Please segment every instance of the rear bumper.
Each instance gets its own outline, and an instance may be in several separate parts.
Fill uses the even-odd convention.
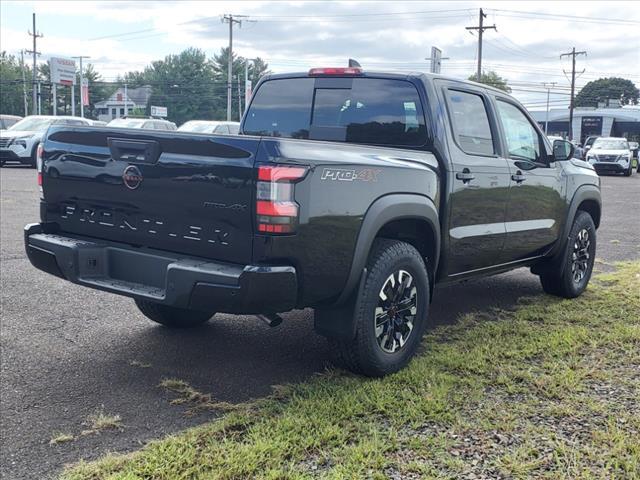
[[[133,247],[126,244],[58,234],[50,224],[30,224],[25,227],[25,248],[29,259],[36,268],[81,285],[126,296],[145,299],[167,305],[204,311],[247,314],[284,312],[295,308],[297,296],[297,278],[295,268],[291,266],[261,266],[229,264],[157,250]]]

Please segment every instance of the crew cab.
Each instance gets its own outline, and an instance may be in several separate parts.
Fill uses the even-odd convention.
[[[591,165],[572,158],[573,145],[561,140],[550,143],[523,106],[505,92],[484,85],[433,74],[375,73],[353,67],[313,69],[309,72],[265,76],[257,86],[237,136],[108,128],[50,127],[39,153],[40,222],[25,226],[25,247],[33,266],[77,284],[133,298],[144,316],[169,327],[192,327],[206,322],[217,312],[259,315],[273,325],[280,321],[279,313],[310,307],[315,309],[315,330],[330,340],[341,363],[355,372],[378,377],[401,369],[413,356],[430,321],[429,306],[437,286],[529,266],[546,292],[572,299],[586,289],[592,272],[601,213],[600,180]]]

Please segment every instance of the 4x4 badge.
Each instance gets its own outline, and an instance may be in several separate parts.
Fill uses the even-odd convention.
[[[132,190],[136,189],[142,183],[143,177],[138,167],[131,165],[124,170],[122,177],[124,185],[128,188]]]

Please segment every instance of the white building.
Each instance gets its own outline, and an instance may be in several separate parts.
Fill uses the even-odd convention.
[[[624,137],[631,141],[640,141],[640,107],[636,106],[620,107],[578,108],[574,110],[573,123],[571,127],[573,139],[583,144],[587,136],[607,136]],[[569,131],[569,111],[567,107],[560,109],[550,109],[548,116],[548,125],[547,134],[557,136],[568,137]],[[538,110],[529,112],[544,130],[547,112]]]
[[[124,86],[119,88],[107,99],[96,103],[95,107],[98,118],[98,120],[107,122],[115,118],[119,118],[130,114],[135,109],[146,109],[152,90],[152,86],[145,86],[137,88],[128,88],[126,99]]]

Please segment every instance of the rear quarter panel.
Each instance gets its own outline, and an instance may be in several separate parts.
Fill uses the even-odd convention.
[[[437,204],[439,200],[438,163],[433,153],[415,150],[355,145],[351,144],[263,138],[257,155],[258,162],[265,161],[280,164],[301,164],[310,166],[310,171],[302,182],[296,185],[295,198],[300,207],[300,223],[297,235],[280,237],[257,235],[254,240],[254,261],[275,264],[285,262],[295,264],[299,277],[299,308],[333,300],[342,292],[350,270],[359,230],[369,207],[376,199],[392,193],[412,193],[427,197]]]

